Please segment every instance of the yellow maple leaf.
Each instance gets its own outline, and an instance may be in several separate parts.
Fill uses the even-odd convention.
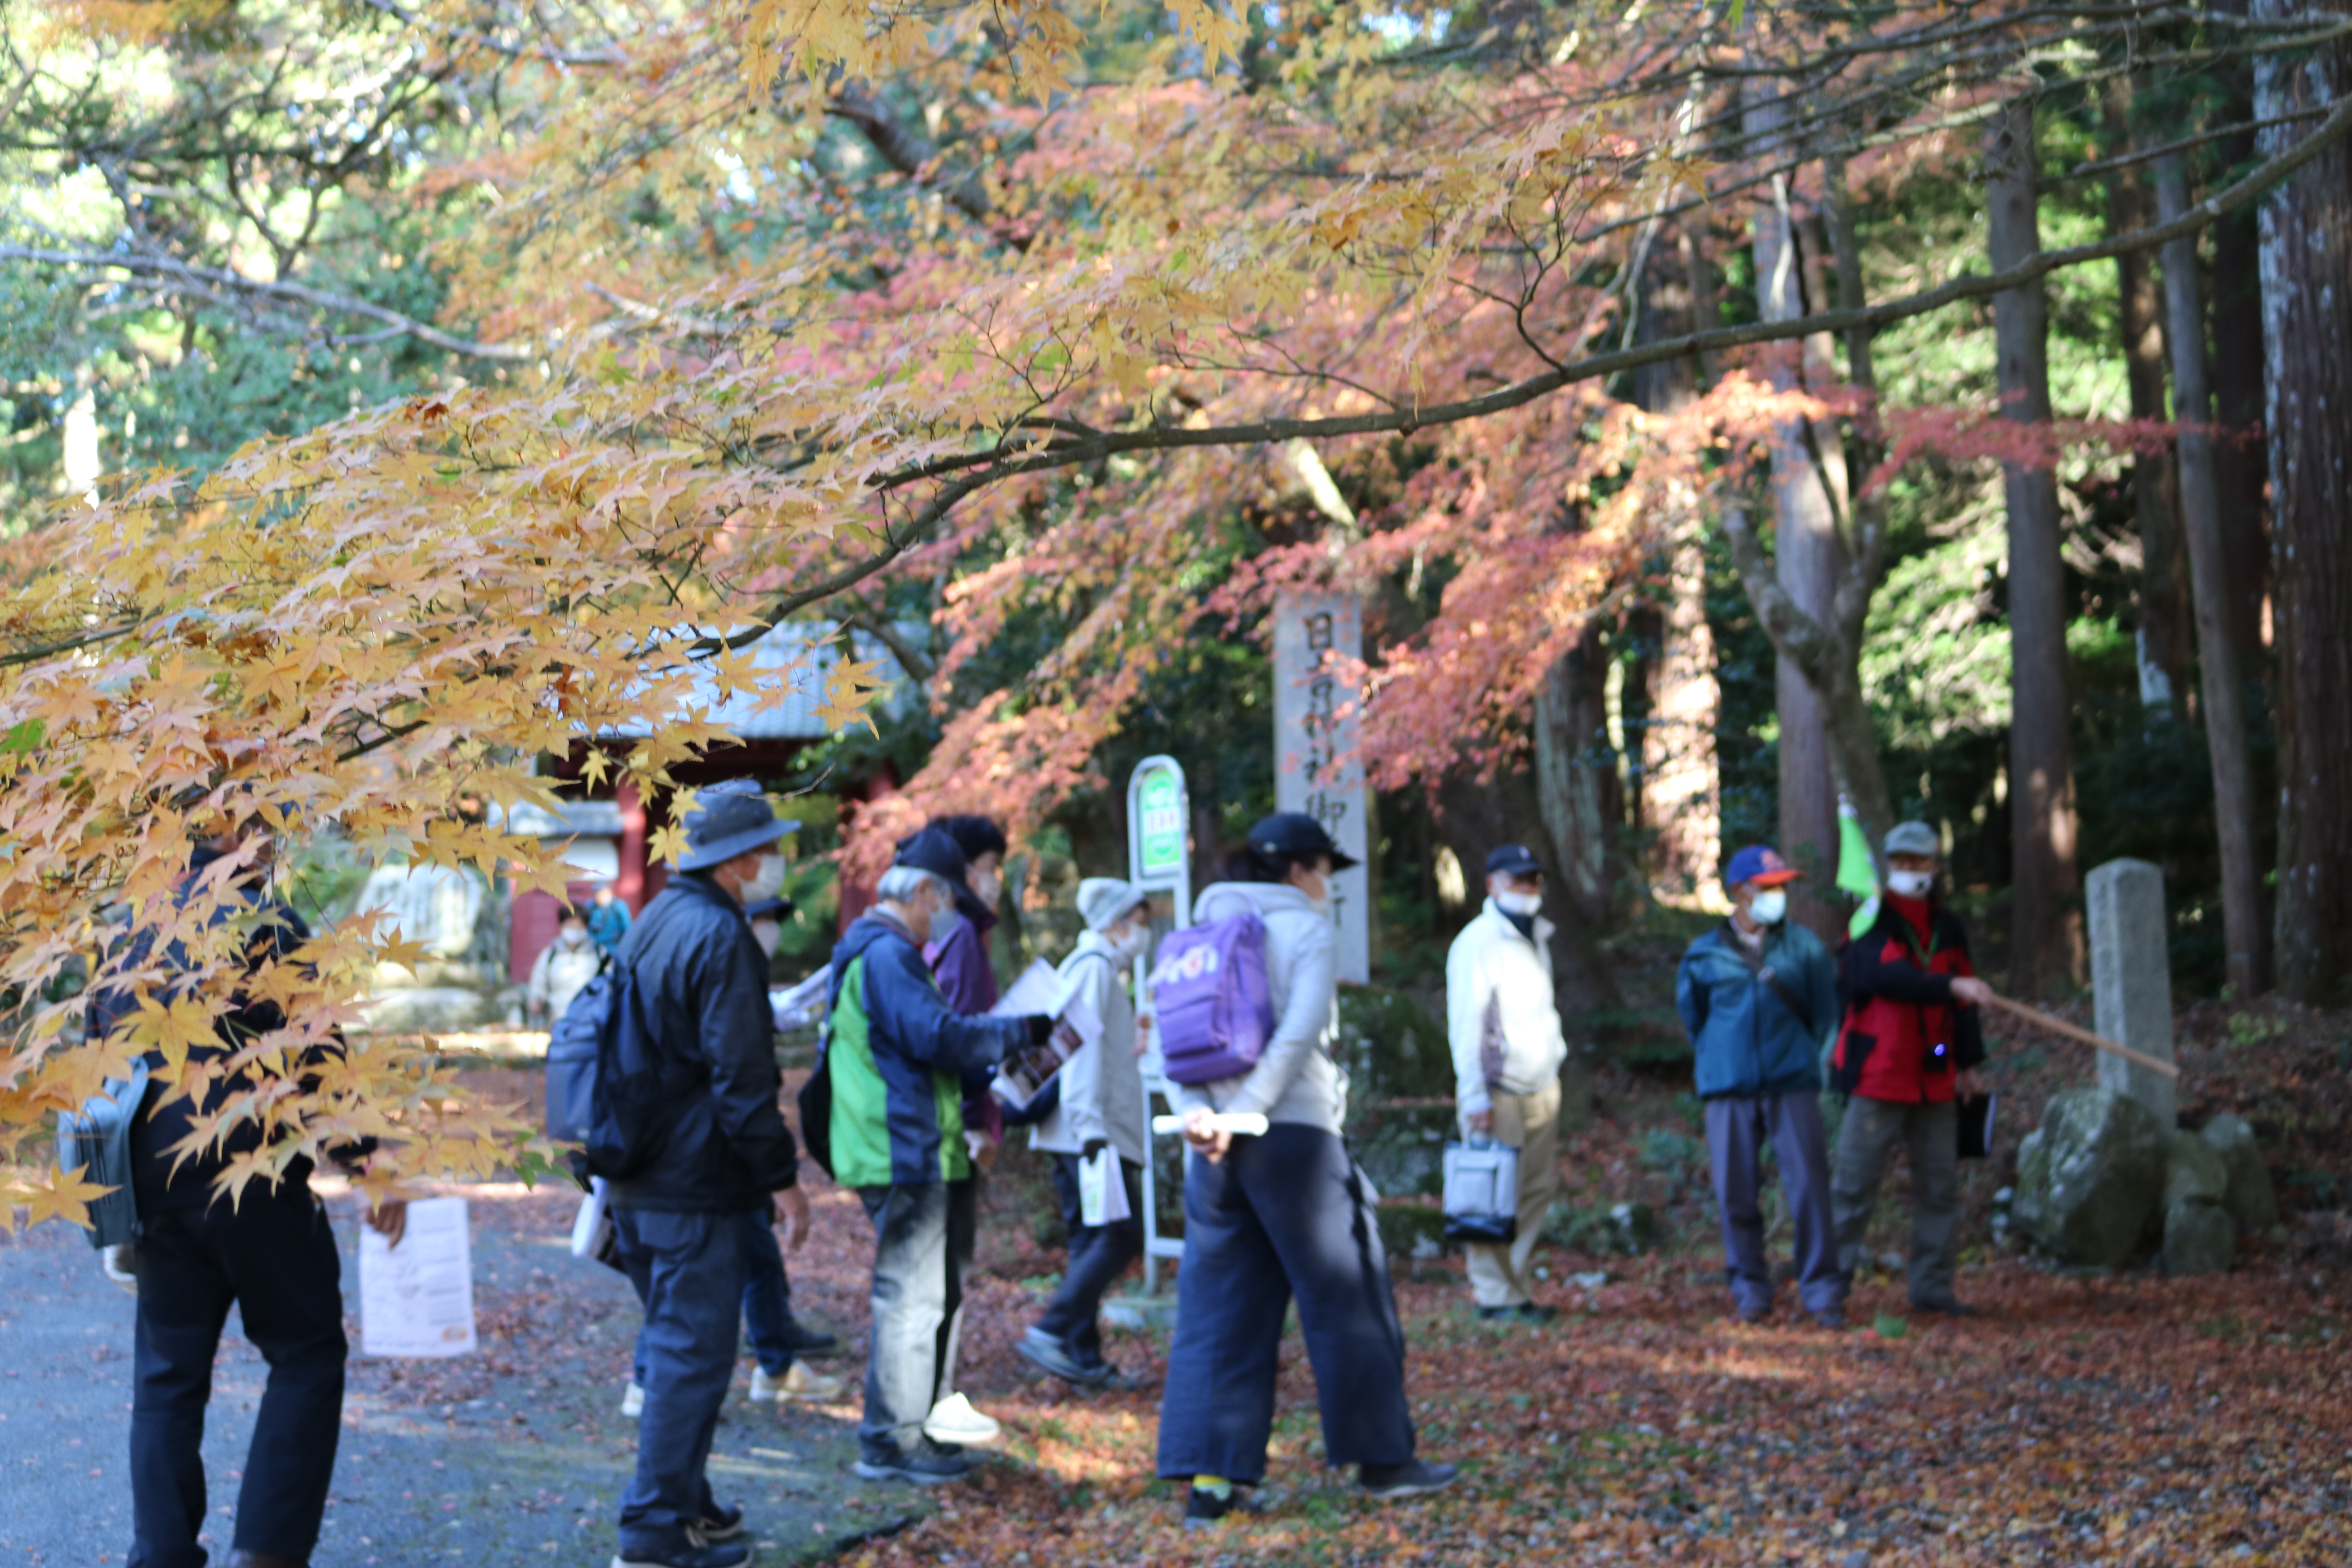
[[[873,702],[889,690],[890,683],[878,677],[879,661],[861,661],[845,658],[836,661],[826,676],[824,702],[816,709],[816,717],[832,728],[845,729],[862,722],[878,737],[878,730],[867,711]]]
[[[687,847],[686,833],[675,825],[667,825],[656,828],[651,834],[647,847],[648,854],[654,858],[675,864]]]
[[[172,1068],[178,1068],[190,1048],[212,1043],[216,1038],[212,1013],[199,998],[181,997],[166,1005],[142,995],[138,1013],[131,1023],[131,1040],[143,1050],[160,1050]]]
[[[37,1225],[49,1218],[60,1218],[87,1228],[90,1224],[87,1203],[113,1192],[114,1188],[82,1181],[82,1165],[63,1171],[46,1183],[28,1185],[24,1191],[28,1211],[28,1225]]]

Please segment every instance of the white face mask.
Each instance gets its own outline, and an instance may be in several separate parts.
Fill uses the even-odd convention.
[[[566,925],[559,929],[559,942],[567,948],[577,948],[585,944],[589,940],[589,934],[585,927],[576,927]]]
[[[741,902],[747,905],[755,904],[777,896],[782,890],[786,868],[784,858],[778,854],[763,854],[759,858],[753,876],[740,888],[739,894]]]
[[[1759,889],[1752,895],[1748,911],[1751,920],[1761,925],[1771,926],[1779,924],[1785,917],[1787,910],[1787,895],[1784,889]]]
[[[1496,907],[1507,914],[1527,918],[1532,917],[1539,911],[1542,901],[1542,894],[1514,891],[1498,891],[1492,895]]]
[[[1141,925],[1128,925],[1108,938],[1111,945],[1121,956],[1131,963],[1142,959],[1150,949],[1151,935],[1150,927]]]
[[[998,907],[1003,894],[1004,881],[1000,872],[984,875],[974,874],[968,878],[968,886],[983,907],[992,910]]]
[[[765,955],[772,957],[780,942],[781,925],[773,920],[762,919],[751,922],[751,933]]]
[[[1897,895],[1913,899],[1925,899],[1933,886],[1934,876],[1933,872],[1897,869],[1890,871],[1888,878],[1889,890]]]

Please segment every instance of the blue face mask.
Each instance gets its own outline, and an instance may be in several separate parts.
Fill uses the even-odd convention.
[[[1787,910],[1787,894],[1782,889],[1758,889],[1752,896],[1748,911],[1751,920],[1761,925],[1773,926],[1782,922]]]

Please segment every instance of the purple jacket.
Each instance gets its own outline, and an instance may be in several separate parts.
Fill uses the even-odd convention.
[[[987,1013],[999,1001],[999,987],[987,953],[987,933],[999,921],[993,911],[974,910],[961,898],[954,916],[949,919],[947,931],[924,946],[923,954],[945,999],[955,1013],[969,1017]],[[1003,1134],[1003,1107],[987,1087],[992,1074],[982,1073],[965,1080],[963,1108],[967,1128],[994,1141]]]

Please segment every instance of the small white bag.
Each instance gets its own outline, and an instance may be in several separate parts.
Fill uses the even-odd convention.
[[[1507,1243],[1516,1239],[1518,1178],[1518,1150],[1483,1139],[1470,1144],[1449,1143],[1444,1152],[1443,1200],[1447,1241]]]
[[[1113,1150],[1107,1148],[1081,1160],[1079,1173],[1082,1224],[1090,1228],[1098,1227],[1127,1219],[1130,1215],[1119,1157]]]

